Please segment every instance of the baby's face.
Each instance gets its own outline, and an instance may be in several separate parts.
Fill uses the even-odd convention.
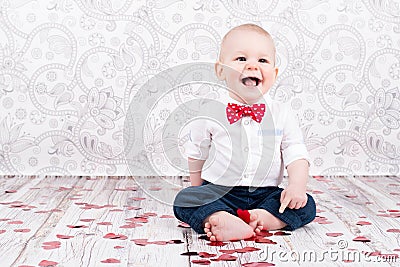
[[[220,60],[215,66],[217,75],[220,80],[225,80],[230,92],[230,96],[238,101],[247,104],[251,104],[257,102],[271,87],[275,81],[279,69],[275,67],[275,56],[274,45],[270,38],[260,33],[253,30],[238,29],[230,33],[222,44],[220,56]]]

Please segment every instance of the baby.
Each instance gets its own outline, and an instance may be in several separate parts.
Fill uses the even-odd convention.
[[[314,199],[306,193],[306,185],[309,173],[309,158],[299,126],[289,106],[272,100],[267,93],[276,80],[278,69],[275,65],[275,46],[269,33],[259,26],[252,24],[244,24],[231,29],[224,37],[221,44],[219,59],[215,64],[215,71],[218,79],[225,81],[229,91],[229,96],[224,106],[214,104],[205,108],[207,114],[190,125],[190,139],[184,150],[188,157],[191,186],[180,191],[174,201],[174,213],[177,218],[187,223],[198,233],[206,233],[211,241],[224,241],[250,238],[263,230],[275,230],[279,229],[294,230],[312,221],[317,213]],[[283,179],[284,167],[288,174],[288,185],[285,189],[278,187]]]

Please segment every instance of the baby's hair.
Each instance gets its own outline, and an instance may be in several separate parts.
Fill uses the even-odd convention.
[[[249,23],[245,24],[243,24],[235,27],[229,30],[224,36],[221,42],[221,47],[227,38],[233,31],[242,30],[247,30],[256,32],[267,37],[271,41],[273,46],[274,56],[275,58],[276,50],[275,45],[272,37],[269,32],[264,29],[261,27],[255,24]],[[219,60],[220,58],[220,53],[218,56]]]

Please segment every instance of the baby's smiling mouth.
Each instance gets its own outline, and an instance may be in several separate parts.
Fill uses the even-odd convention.
[[[258,86],[261,81],[260,79],[256,77],[253,77],[249,76],[251,77],[246,77],[241,79],[242,83],[246,86]]]

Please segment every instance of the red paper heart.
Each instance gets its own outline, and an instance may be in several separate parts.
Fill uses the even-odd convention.
[[[151,242],[146,241],[149,239],[133,239],[130,241],[132,241],[137,245],[142,246],[146,246],[147,244],[151,244]]]
[[[6,223],[10,224],[23,224],[23,222],[21,221],[10,221]]]
[[[239,253],[243,253],[256,251],[261,250],[260,248],[250,247],[249,246],[242,248],[238,249],[228,250],[218,250],[221,252],[227,254],[231,254],[235,252]]]
[[[370,240],[363,236],[359,236],[355,238],[354,237],[353,241],[364,242],[370,242]]]
[[[319,222],[319,224],[331,224],[334,222],[330,221],[326,221],[328,220]]]
[[[147,217],[145,218],[150,217],[156,217],[157,215],[157,213],[151,212],[147,212],[145,213],[141,216],[139,217]]]
[[[237,209],[237,213],[239,218],[240,218],[247,223],[251,222],[250,221],[250,214],[248,210]]]
[[[218,250],[222,253],[227,254],[231,254],[236,252],[236,250],[232,249],[234,250]]]
[[[120,260],[113,258],[109,258],[105,260],[100,261],[103,263],[120,263]]]
[[[51,261],[43,260],[39,263],[39,265],[40,267],[55,266],[59,263]]]
[[[240,249],[236,249],[236,252],[239,253],[243,253],[256,251],[261,250],[260,248],[250,247],[248,246]]]
[[[98,222],[97,225],[112,225],[112,223],[110,222]]]
[[[42,246],[43,249],[47,250],[56,249],[61,247],[61,242],[57,241],[50,241],[48,242],[44,242]]]
[[[342,234],[344,233],[326,233],[327,236],[335,237],[340,236],[344,235]]]
[[[400,233],[400,229],[388,229],[387,232],[398,233]]]
[[[322,194],[325,192],[317,190],[312,190],[312,194]]]
[[[207,245],[212,246],[224,246],[228,244],[228,243],[220,241],[212,241],[208,243],[207,244]]]
[[[148,223],[148,219],[145,217],[133,217],[135,218],[130,218],[124,219],[127,221],[133,222]]]
[[[142,208],[135,206],[127,206],[127,210],[139,210]]]
[[[120,226],[120,228],[126,229],[130,229],[142,226],[142,224],[141,224],[132,223],[128,224]]]
[[[291,233],[280,231],[278,231],[273,234],[276,236],[282,236],[291,235]]]
[[[186,223],[182,222],[181,221],[178,225],[178,227],[185,228],[190,228],[190,225]]]
[[[212,259],[210,260],[214,261],[236,261],[237,257],[235,256],[233,256],[229,254],[224,254],[220,255],[218,258]]]
[[[160,216],[160,218],[175,218],[175,216],[169,215],[164,215]]]
[[[366,221],[360,221],[355,224],[357,225],[362,225],[360,226],[365,225],[371,225],[371,223]]]
[[[71,236],[58,234],[55,236],[60,239],[69,239],[74,237],[75,236]]]
[[[67,225],[68,228],[88,228],[88,226],[82,225]]]
[[[152,191],[159,191],[163,189],[160,187],[150,187],[149,190]]]
[[[14,229],[14,232],[26,233],[32,231],[29,229]]]
[[[199,252],[198,255],[202,258],[211,258],[217,256],[217,254],[214,254],[206,252]]]
[[[272,236],[273,236],[273,234],[266,230],[264,230],[260,231],[258,234],[257,232],[257,236],[267,237]]]
[[[152,242],[151,243],[151,244],[162,245],[166,245],[170,242],[166,241],[154,241]]]
[[[130,200],[139,201],[144,200],[147,198],[139,197],[133,197],[129,199],[132,199]]]
[[[277,243],[267,238],[256,238],[255,242],[258,243],[273,244],[277,244]]]
[[[204,265],[210,265],[211,263],[211,261],[203,259],[199,259],[201,260],[192,260],[191,262],[195,264]]]
[[[117,235],[113,233],[110,233],[106,234],[103,238],[111,239],[115,239],[126,240],[127,238],[127,236],[123,235]]]

